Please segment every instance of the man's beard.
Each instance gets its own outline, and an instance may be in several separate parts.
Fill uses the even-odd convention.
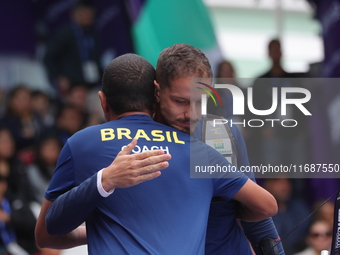
[[[188,119],[176,119],[177,122],[184,123],[190,123],[190,126],[188,127],[178,127],[179,130],[186,133],[190,135],[192,135],[196,126],[199,121],[198,119],[194,120]]]

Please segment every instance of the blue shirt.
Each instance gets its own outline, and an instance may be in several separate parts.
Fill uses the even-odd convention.
[[[214,179],[200,178],[194,179],[190,177],[190,161],[199,166],[208,165],[226,165],[230,164],[218,152],[206,145],[196,140],[190,141],[190,136],[175,129],[153,121],[148,115],[131,115],[118,120],[87,128],[77,133],[68,140],[59,157],[57,167],[45,196],[48,200],[55,201],[51,206],[46,217],[47,230],[52,234],[65,234],[73,228],[75,223],[79,224],[86,219],[87,234],[89,254],[152,254],[173,255],[204,254],[207,222],[211,198],[215,196],[221,196],[228,202],[248,180],[241,172],[230,173],[229,178]],[[133,151],[137,153],[145,150],[162,149],[172,155],[169,168],[163,170],[160,177],[129,188],[115,190],[113,194],[106,198],[101,197],[96,187],[96,179],[97,171],[110,165],[123,146],[127,145],[135,135],[139,137],[137,146]],[[241,253],[231,254],[251,254],[248,246],[244,246]]]
[[[272,218],[257,222],[241,222],[242,228],[237,224],[235,218],[236,202],[232,200],[226,201],[222,199],[218,199],[211,202],[207,231],[206,244],[206,255],[225,254],[243,254],[241,250],[237,250],[235,247],[248,246],[247,238],[253,245],[253,248],[256,254],[263,254],[258,249],[258,245],[261,240],[268,237],[277,240],[279,235],[273,222]],[[245,142],[241,133],[237,127],[234,125],[229,127],[233,135],[237,152],[237,163],[238,167],[243,166],[250,166]],[[198,140],[202,140],[202,118],[196,127],[194,135]],[[281,241],[277,246],[280,255],[285,255]],[[249,178],[253,179],[255,181],[253,173],[246,172]],[[232,232],[228,230],[232,228]]]

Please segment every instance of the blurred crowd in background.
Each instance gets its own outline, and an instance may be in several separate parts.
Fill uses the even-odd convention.
[[[129,30],[135,18],[137,9],[146,2],[142,0],[130,1],[115,1],[115,8],[108,8],[106,1],[75,1],[12,0],[0,2],[0,214],[0,255],[8,254],[4,247],[11,247],[12,254],[60,254],[59,250],[37,249],[34,239],[34,226],[46,188],[52,175],[62,146],[69,137],[79,130],[105,121],[97,97],[103,68],[115,57],[130,52],[135,52]],[[284,164],[338,163],[340,119],[337,115],[340,101],[339,88],[319,82],[314,86],[308,87],[313,97],[308,106],[314,116],[299,115],[299,110],[289,113],[300,122],[298,127],[288,129],[278,125],[273,128],[255,128],[240,127],[246,142],[251,165],[269,164],[276,165]],[[333,199],[329,201],[295,230],[291,231],[340,187],[339,179],[291,179],[282,177],[275,179],[263,179],[257,181],[273,194],[278,201],[279,212],[274,221],[282,238],[288,235],[283,241],[287,255],[294,254],[305,249],[305,255],[330,247],[333,218]],[[251,85],[256,91],[254,103],[258,108],[269,109],[271,102],[271,88],[293,86],[300,79],[339,77],[340,58],[333,55],[340,47],[337,36],[329,36],[340,23],[340,4],[336,1],[315,1],[310,2],[315,8],[315,16],[321,21],[325,46],[325,62],[313,65],[310,71],[305,73],[286,72],[281,64],[282,52],[280,38],[273,38],[267,45],[271,68],[258,76]],[[216,77],[231,79],[232,84],[238,85],[237,72],[230,61],[222,60],[215,71]],[[232,99],[230,95],[221,91],[225,103],[223,108],[215,109],[223,117],[232,119]],[[332,13],[327,8],[327,4],[334,7]],[[121,33],[111,33],[115,29]],[[264,82],[263,78],[271,78]]]

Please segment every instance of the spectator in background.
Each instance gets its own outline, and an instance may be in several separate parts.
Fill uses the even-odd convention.
[[[88,104],[89,91],[87,87],[79,84],[72,87],[71,87],[67,96],[64,101],[64,104],[71,105],[78,108],[78,110],[82,112],[85,118],[84,126],[87,126],[86,122],[87,122],[89,115],[89,110],[90,108]]]
[[[57,160],[62,147],[61,141],[58,138],[51,135],[42,138],[36,147],[35,154],[35,162],[27,167],[27,179],[32,189],[33,199],[41,205],[44,194],[47,188],[50,181],[52,175],[54,171]],[[39,248],[39,251],[33,255],[61,255],[61,250],[50,249],[46,248]]]
[[[71,104],[78,107],[81,110],[85,112],[89,111],[88,110],[88,94],[89,92],[87,87],[83,85],[76,85],[71,88],[70,89],[65,101],[67,102],[65,103]]]
[[[272,39],[268,44],[268,55],[271,61],[271,66],[269,70],[260,76],[259,77],[259,78],[263,78],[286,77],[291,77],[291,74],[287,72],[283,69],[281,61],[282,57],[281,43],[279,39]]]
[[[301,250],[301,246],[303,242],[302,237],[306,236],[308,229],[308,224],[304,224],[290,233],[298,224],[310,214],[310,210],[306,204],[301,200],[296,199],[292,195],[292,184],[290,179],[282,177],[282,178],[263,179],[263,187],[273,195],[277,201],[278,205],[278,214],[272,217],[278,232],[280,233],[283,246],[287,255],[293,254],[295,252]],[[290,234],[285,238],[285,237],[289,232]]]
[[[243,120],[240,118],[244,116],[233,115],[233,97],[230,91],[226,89],[217,89],[223,99],[223,105],[217,107],[212,105],[212,99],[208,100],[208,108],[210,113],[210,109],[216,109],[216,115],[222,116],[227,119],[232,119],[234,123],[242,123]],[[238,87],[243,91],[244,95],[246,95],[246,89],[242,88],[239,83],[236,77],[236,72],[232,62],[224,60],[219,63],[218,67],[217,78],[221,78],[221,83],[234,85]],[[240,130],[246,142],[249,138],[249,134],[248,129],[241,124],[237,126]],[[249,147],[253,146],[255,144],[248,143],[247,145],[249,151]],[[246,110],[244,118],[248,118],[247,117],[248,112]],[[249,155],[250,160],[252,155]],[[253,162],[253,160],[250,161]]]
[[[10,204],[6,196],[8,185],[7,181],[8,179],[9,172],[2,168],[0,174],[0,255],[7,255],[11,254],[18,255],[28,255],[28,253],[19,246],[16,241],[16,236],[13,227],[11,223],[11,209]],[[5,137],[1,137],[0,139],[2,139]]]
[[[45,135],[53,134],[57,136],[64,145],[68,138],[78,131],[83,128],[86,122],[86,117],[83,111],[76,106],[71,104],[63,104],[59,106],[58,111],[56,116],[55,125],[51,129],[47,130],[44,134]]]
[[[15,236],[14,230],[10,223],[11,215],[11,210],[9,202],[5,195],[8,186],[7,181],[9,173],[6,168],[0,168],[0,255],[7,255],[8,248],[7,247],[11,242],[15,241],[16,237]],[[2,138],[0,133],[0,143],[2,143],[6,137]],[[1,154],[0,157],[2,156]]]
[[[4,117],[1,119],[1,123],[7,127],[11,132],[16,144],[16,148],[19,153],[22,160],[26,163],[31,163],[34,157],[33,152],[33,147],[39,136],[43,128],[43,124],[37,115],[33,112],[31,96],[31,91],[24,86],[18,86],[9,92],[8,98],[7,107]]]
[[[300,252],[295,254],[296,255],[320,255],[322,250],[329,250],[331,246],[332,240],[332,228],[327,222],[320,220],[315,220],[311,225],[307,236],[306,239],[307,248]]]
[[[230,91],[226,89],[216,89],[222,99],[223,103],[222,107],[221,105],[215,106],[213,102],[209,96],[208,105],[208,112],[215,115],[221,116],[227,119],[232,119],[233,115],[232,109],[233,101],[232,95]],[[217,73],[217,77],[215,78],[223,78],[223,83],[229,84],[236,85],[235,72],[231,62],[224,60],[219,63]]]
[[[11,224],[14,230],[15,236],[12,234],[10,229],[6,229],[9,231],[9,236],[10,240],[1,240],[5,243],[5,246],[10,243],[14,242],[16,238],[18,244],[25,249],[28,253],[12,253],[15,254],[32,254],[38,250],[35,245],[34,232],[34,228],[36,220],[30,207],[30,203],[32,202],[31,189],[27,181],[25,165],[15,156],[15,143],[10,131],[5,126],[0,126],[0,172],[3,177],[0,182],[1,191],[6,188],[6,198],[10,202],[11,211],[7,206],[3,207],[8,215],[10,211]],[[6,231],[5,226],[2,228],[0,222],[0,235],[1,239],[4,239],[4,233],[1,233],[2,231]],[[0,213],[0,218],[6,223],[6,217],[4,213]],[[3,206],[7,203],[4,200]]]
[[[308,131],[308,119],[296,105],[286,104],[286,114],[282,115],[281,102],[281,92],[282,88],[297,87],[303,87],[303,79],[296,79],[299,77],[305,77],[307,74],[297,73],[290,73],[284,70],[282,63],[282,55],[281,42],[277,39],[273,39],[268,44],[268,55],[271,62],[271,66],[268,71],[261,75],[254,81],[253,88],[253,105],[255,109],[262,110],[266,110],[271,109],[274,104],[274,95],[277,96],[276,109],[273,113],[267,115],[261,116],[254,114],[248,112],[247,119],[262,119],[264,125],[260,128],[248,127],[246,132],[250,135],[246,141],[248,146],[251,163],[255,165],[268,164],[273,166],[297,164],[298,165],[307,163],[307,158],[309,154],[307,153],[309,132]],[[305,196],[306,179],[298,178],[292,180],[294,196],[301,198]],[[291,123],[289,121],[282,124],[282,120],[289,120],[294,119],[298,124],[294,127],[288,127],[284,124]],[[289,99],[302,97],[297,93],[287,93],[285,98]],[[274,119],[274,125],[270,124],[266,119]],[[275,95],[275,89],[277,90]]]
[[[49,127],[53,126],[54,122],[54,111],[53,113],[55,107],[53,106],[51,98],[45,93],[41,91],[32,91],[32,105],[33,111],[40,119],[44,126],[45,127]]]
[[[53,173],[62,147],[61,141],[55,136],[47,136],[40,140],[36,148],[35,153],[35,162],[28,166],[28,180],[32,187],[35,200],[40,204],[41,204]]]
[[[67,104],[71,104],[79,108],[79,110],[83,112],[85,116],[86,120],[85,126],[89,126],[104,123],[105,121],[104,117],[102,113],[99,108],[100,108],[100,105],[97,99],[97,94],[98,92],[93,90],[89,91],[87,87],[83,85],[77,85],[71,88],[65,101],[66,101]],[[92,97],[93,99],[93,93],[95,93],[96,101],[91,100]]]
[[[34,209],[36,206],[32,187],[28,181],[27,171],[22,161],[15,156],[15,143],[10,130],[4,126],[0,126],[0,213],[0,255],[9,255],[7,254],[20,255],[36,254],[43,255],[59,255],[60,251],[49,249],[38,249],[35,243],[34,230],[37,214]],[[3,196],[6,190],[6,197]]]
[[[320,207],[316,212],[314,216],[314,218],[315,220],[324,221],[328,223],[331,227],[333,226],[334,218],[334,203],[330,201],[328,201]],[[315,202],[313,208],[315,209],[319,207],[324,201],[319,200]]]
[[[9,130],[4,127],[0,127],[0,254],[4,255],[8,254],[9,249],[14,248],[17,246],[15,233],[13,227],[11,223],[11,209],[10,204],[6,195],[8,187],[8,177],[10,173],[11,164],[10,159],[14,153],[15,148],[14,143]],[[26,253],[18,253],[21,254],[28,254]]]
[[[236,77],[234,68],[231,62],[226,60],[224,60],[220,62],[218,66],[218,74],[217,78],[227,78],[234,79]]]
[[[83,84],[90,88],[92,88],[100,83],[101,71],[99,60],[99,43],[93,26],[94,22],[95,12],[93,6],[85,2],[78,2],[73,9],[71,15],[71,22],[58,30],[54,38],[52,38],[46,48],[46,53],[44,59],[50,79],[61,96],[64,97],[68,94],[69,88],[75,84]]]
[[[263,160],[261,163],[276,165],[299,164],[306,163],[306,146],[305,148],[307,124],[305,115],[294,105],[287,105],[287,112],[284,117],[281,113],[281,102],[280,98],[281,92],[281,88],[286,87],[302,87],[298,80],[293,78],[301,77],[301,74],[293,73],[289,73],[284,70],[281,64],[282,53],[280,40],[274,39],[268,43],[268,54],[272,64],[270,69],[265,73],[255,80],[253,87],[253,100],[255,109],[266,110],[271,108],[273,101],[273,88],[277,88],[278,97],[277,108],[275,112],[269,115],[261,116],[254,116],[254,118],[273,119],[283,120],[284,119],[295,119],[299,124],[295,127],[291,128],[283,127],[278,121],[274,127],[267,124],[259,129],[251,128],[253,135],[257,137],[255,143],[262,148],[262,153],[259,157]],[[288,93],[287,98],[293,98],[292,93]]]
[[[10,170],[13,166],[12,163],[12,158],[14,157],[15,151],[15,144],[13,138],[9,129],[8,129],[4,126],[0,126],[0,173],[9,175]]]

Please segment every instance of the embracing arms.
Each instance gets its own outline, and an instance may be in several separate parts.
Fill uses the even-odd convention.
[[[138,142],[134,138],[133,141],[120,152],[110,166],[102,169],[100,178],[98,178],[98,173],[84,181],[84,182],[58,197],[54,202],[44,199],[40,214],[38,218],[35,231],[35,235],[38,246],[60,249],[64,249],[86,244],[86,231],[84,226],[79,226],[85,221],[86,217],[95,207],[98,202],[106,198],[101,195],[109,194],[115,188],[121,188],[133,186],[160,176],[160,170],[168,167],[168,161],[172,157],[168,154],[164,154],[163,150],[148,151],[137,154],[129,154]],[[51,218],[48,218],[48,227],[46,224],[46,216]],[[98,183],[102,189],[98,189]]]

